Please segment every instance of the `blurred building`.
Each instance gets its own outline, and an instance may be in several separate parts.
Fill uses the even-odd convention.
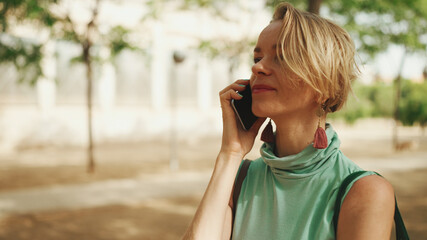
[[[234,80],[241,78],[249,78],[253,45],[260,31],[270,22],[271,11],[264,8],[264,0],[213,1],[212,7],[184,5],[182,1],[103,0],[99,12],[99,32],[104,33],[115,26],[120,25],[133,30],[127,37],[144,52],[126,50],[109,62],[110,50],[99,44],[94,47],[95,54],[104,61],[94,64],[94,137],[96,142],[129,141],[149,141],[153,139],[167,139],[172,120],[178,128],[178,138],[196,140],[200,137],[220,134],[222,128],[218,92]],[[13,34],[31,41],[44,43],[42,65],[44,74],[33,87],[26,83],[18,84],[16,70],[9,64],[0,65],[0,151],[10,151],[20,147],[67,145],[84,146],[87,140],[86,90],[85,66],[81,63],[72,63],[72,59],[80,55],[82,49],[77,44],[58,39],[49,39],[47,32],[30,24],[13,26]],[[89,21],[92,1],[82,0],[73,1],[69,0],[54,10],[60,12],[69,11],[72,19],[82,26]],[[377,74],[392,73],[398,68],[389,62],[390,57],[379,55],[377,64],[364,68],[363,82],[373,82]],[[181,55],[183,61],[179,63],[173,60],[174,53]],[[392,56],[398,59],[400,52],[392,49]],[[383,79],[392,78],[386,74]],[[413,59],[407,60],[412,66]]]
[[[146,141],[154,139],[167,139],[171,121],[175,121],[179,130],[178,138],[185,139],[190,133],[193,141],[198,137],[221,134],[221,115],[217,93],[235,79],[249,77],[250,73],[251,50],[243,52],[235,57],[226,52],[212,55],[209,49],[200,48],[202,42],[211,44],[224,43],[249,45],[248,40],[256,40],[257,35],[269,21],[270,13],[262,8],[264,1],[222,3],[214,8],[205,8],[193,6],[181,7],[179,1],[166,3],[154,9],[143,1],[121,1],[110,0],[102,2],[99,14],[99,30],[104,31],[116,25],[121,25],[131,29],[132,33],[128,35],[144,53],[128,50],[124,51],[113,60],[94,64],[94,137],[96,142],[123,141]],[[30,24],[14,28],[14,35],[44,43],[42,65],[44,76],[40,78],[34,87],[26,83],[18,84],[16,71],[12,65],[4,64],[0,66],[0,151],[9,151],[23,147],[64,145],[83,146],[87,140],[86,87],[85,66],[81,63],[72,63],[72,59],[81,54],[81,47],[77,44],[57,39],[47,39],[42,29],[36,30]],[[86,24],[91,8],[87,1],[67,1],[63,7],[70,11],[70,16],[79,24]],[[109,50],[97,44],[94,48],[98,57],[109,59]],[[174,62],[173,53],[182,55],[183,59],[181,63]],[[171,107],[175,108],[175,119],[171,119]],[[157,17],[148,17],[153,10],[157,11]],[[214,46],[221,50],[227,48],[223,46]],[[230,69],[232,56],[234,66]]]

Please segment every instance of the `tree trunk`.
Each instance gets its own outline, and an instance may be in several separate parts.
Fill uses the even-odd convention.
[[[82,44],[83,48],[83,56],[87,71],[86,70],[87,76],[87,107],[88,119],[87,117],[88,123],[88,147],[87,151],[88,157],[88,164],[87,169],[88,173],[93,173],[95,170],[95,163],[93,151],[93,132],[92,125],[93,127],[92,112],[92,88],[93,83],[92,70],[92,60],[90,55],[90,51],[93,44],[94,38],[94,33],[97,27],[95,23],[98,13],[99,5],[101,0],[96,0],[95,6],[93,10],[92,20],[88,23],[86,31],[86,37]]]
[[[319,14],[320,7],[322,2],[322,0],[308,0],[308,7],[307,11],[312,13]]]
[[[400,117],[400,113],[399,109],[401,94],[401,77],[405,60],[407,52],[407,50],[405,46],[405,50],[400,63],[398,75],[395,80],[394,85],[396,89],[395,97],[394,102],[394,120],[393,137],[392,141],[394,149],[398,150],[399,141],[398,138],[398,126]]]
[[[83,52],[84,62],[86,66],[87,84],[87,110],[88,130],[88,149],[87,147],[88,160],[87,171],[92,174],[95,170],[95,163],[93,153],[93,142],[92,119],[92,81],[93,83],[92,74],[92,68],[91,64],[90,51],[91,45],[89,42],[85,42],[83,46]]]

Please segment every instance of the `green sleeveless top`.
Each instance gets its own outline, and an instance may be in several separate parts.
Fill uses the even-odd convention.
[[[293,240],[297,239],[318,240],[335,239],[335,230],[333,224],[334,206],[339,186],[346,176],[362,169],[342,154],[339,148],[340,142],[336,133],[331,126],[327,123],[326,132],[328,139],[328,147],[324,149],[315,149],[311,144],[298,154],[279,158],[274,153],[274,144],[264,143],[260,150],[261,157],[251,163],[241,189],[237,205],[233,228],[232,239],[256,240],[265,239],[271,240],[276,239],[286,239]],[[366,172],[351,183],[347,189],[346,195],[353,183],[362,177],[373,174],[375,172]]]

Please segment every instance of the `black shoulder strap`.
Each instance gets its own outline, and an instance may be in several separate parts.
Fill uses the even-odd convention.
[[[237,176],[233,191],[233,200],[232,219],[232,228],[233,230],[235,215],[236,211],[237,203],[241,190],[242,184],[247,174],[247,172],[252,161],[245,159],[243,162],[239,172]]]
[[[335,204],[334,209],[333,224],[334,222],[335,231],[336,233],[337,229],[338,219],[342,201],[346,190],[348,186],[351,182],[365,172],[363,171],[357,171],[359,172],[355,172],[346,177],[341,184],[340,188],[339,188]]]
[[[340,187],[338,193],[334,209],[333,223],[335,228],[335,234],[336,236],[337,229],[338,219],[341,206],[341,203],[344,197],[345,192],[349,184],[354,180],[364,173],[366,172],[364,171],[359,171],[351,174],[345,178]],[[409,240],[409,236],[398,208],[396,197],[395,200],[395,212],[394,217],[396,232],[396,240]],[[377,175],[381,176],[380,174],[376,173]]]

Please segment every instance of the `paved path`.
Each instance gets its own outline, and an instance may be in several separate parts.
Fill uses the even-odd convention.
[[[139,178],[131,179],[110,180],[84,184],[54,186],[8,191],[0,193],[0,218],[13,214],[41,212],[50,210],[87,208],[103,206],[115,204],[137,204],[148,200],[171,197],[177,197],[198,194],[202,194],[206,188],[211,172],[181,172],[167,173],[152,175],[145,175]],[[368,158],[363,158],[353,159],[358,165],[365,169],[377,171],[383,173],[390,171],[404,171],[422,168],[427,168],[427,156],[425,152],[414,152],[406,155],[404,159],[400,153],[383,159],[375,157],[375,162]]]
[[[61,209],[72,209],[96,207],[114,204],[136,204],[146,200],[157,198],[171,197],[172,196],[176,197],[192,195],[196,193],[203,193],[209,180],[210,174],[205,172],[199,173],[177,172],[175,173],[158,175],[146,176],[142,178],[131,179],[111,180],[85,184],[47,187],[9,191],[0,193],[0,218],[5,217],[11,214],[30,213]]]
[[[427,152],[406,152],[408,153],[402,152],[404,153],[398,153],[394,155],[380,158],[376,157],[372,161],[372,158],[365,157],[361,157],[356,159],[352,158],[351,159],[362,168],[367,170],[371,170],[380,172],[393,171],[405,171],[418,169],[423,168],[427,168]]]

